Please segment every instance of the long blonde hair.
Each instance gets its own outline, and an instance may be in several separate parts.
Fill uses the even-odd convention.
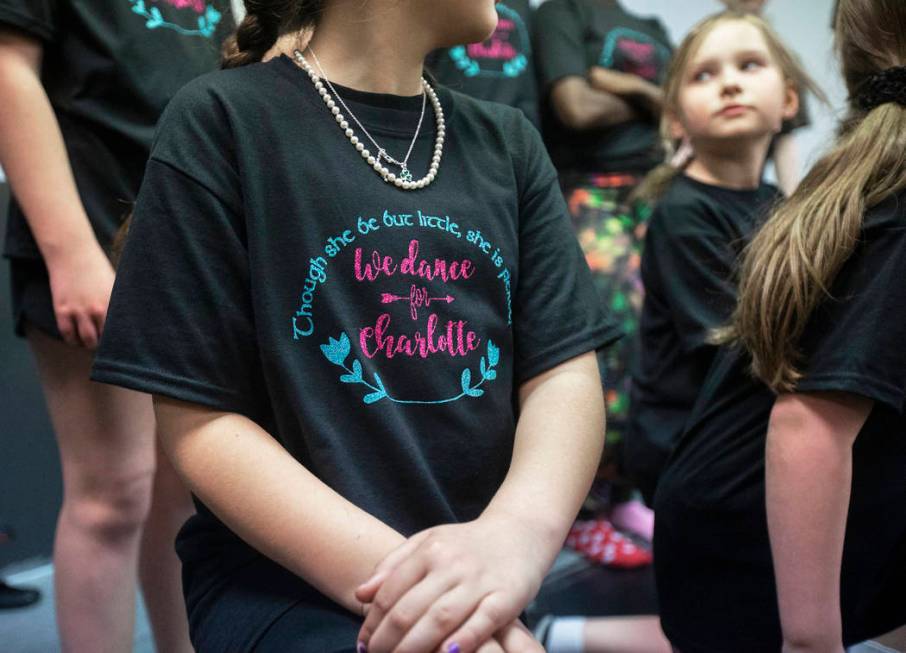
[[[798,93],[808,90],[823,100],[824,95],[804,70],[795,55],[785,46],[780,38],[765,20],[754,14],[729,10],[709,16],[695,25],[685,37],[674,54],[664,82],[664,101],[660,124],[660,134],[667,157],[665,162],[651,171],[633,194],[633,199],[641,199],[650,202],[656,201],[666,190],[675,176],[684,168],[688,161],[674,161],[678,145],[671,131],[672,119],[680,114],[679,100],[680,92],[689,65],[705,38],[719,25],[728,21],[741,21],[751,24],[762,33],[771,55],[778,65],[787,83]]]
[[[792,391],[801,375],[798,366],[802,357],[797,345],[809,318],[819,303],[829,295],[828,289],[857,244],[866,210],[906,187],[906,107],[891,101],[865,112],[852,101],[868,78],[889,68],[906,65],[906,3],[902,0],[840,0],[835,26],[836,42],[850,99],[850,109],[833,147],[809,172],[794,194],[777,208],[752,241],[744,254],[737,305],[728,327],[717,332],[716,342],[742,344],[752,357],[752,372],[776,392]]]

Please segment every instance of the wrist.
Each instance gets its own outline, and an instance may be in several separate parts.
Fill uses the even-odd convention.
[[[562,547],[571,523],[561,523],[563,519],[553,519],[547,518],[538,511],[514,509],[510,506],[492,502],[480,517],[479,521],[498,524],[504,528],[525,531],[533,544],[539,563],[544,569],[544,573]]]
[[[834,640],[824,637],[821,640],[816,637],[814,640],[806,641],[798,641],[794,643],[784,640],[782,648],[782,653],[845,653],[845,650],[840,639]]]
[[[94,253],[105,255],[93,233],[89,229],[87,233],[65,234],[58,234],[49,239],[44,239],[39,242],[39,248],[49,269],[60,266],[66,266],[78,259]]]
[[[783,653],[843,653],[844,649],[842,645],[842,631],[838,628],[828,627],[828,622],[823,621],[809,628],[800,628],[793,632],[788,629],[784,629],[783,638]]]

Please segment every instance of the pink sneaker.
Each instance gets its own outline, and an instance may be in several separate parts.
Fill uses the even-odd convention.
[[[653,540],[654,523],[655,517],[653,511],[637,499],[614,505],[610,514],[610,520],[618,529],[635,534],[649,542]]]

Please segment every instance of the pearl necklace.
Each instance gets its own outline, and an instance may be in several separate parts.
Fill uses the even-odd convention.
[[[401,162],[389,156],[383,148],[379,145],[349,108],[324,73],[312,49],[320,74],[319,76],[297,48],[293,53],[299,64],[309,76],[319,94],[334,117],[339,127],[362,157],[385,182],[404,190],[417,190],[425,188],[433,182],[438,174],[443,151],[445,136],[445,123],[442,106],[435,91],[426,80],[422,77],[423,97],[422,119],[424,115],[424,102],[425,96],[430,99],[436,118],[436,135],[434,151],[428,174],[418,180],[414,180],[407,166],[408,160],[421,128],[421,119],[405,159]],[[369,151],[356,135],[337,103],[337,100],[377,150],[376,155]],[[400,174],[395,176],[382,162],[382,158],[401,168]],[[331,97],[331,91],[336,98]]]

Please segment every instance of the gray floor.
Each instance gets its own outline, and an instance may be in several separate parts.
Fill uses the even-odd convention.
[[[10,585],[35,587],[42,592],[42,600],[35,605],[24,609],[0,611],[0,638],[2,653],[54,653],[61,651],[54,621],[52,566],[45,561],[32,561],[32,562],[3,570],[2,576]],[[137,604],[137,625],[133,648],[134,653],[154,653],[154,647],[143,606],[139,597]]]
[[[54,622],[52,566],[44,561],[33,561],[2,570],[1,577],[13,586],[28,586],[40,589],[44,598],[36,605],[19,610],[0,611],[0,641],[2,645],[2,653],[53,653],[61,651]],[[140,596],[137,602],[137,625],[132,653],[154,653],[154,647]],[[848,653],[905,653],[872,642],[850,648]]]

